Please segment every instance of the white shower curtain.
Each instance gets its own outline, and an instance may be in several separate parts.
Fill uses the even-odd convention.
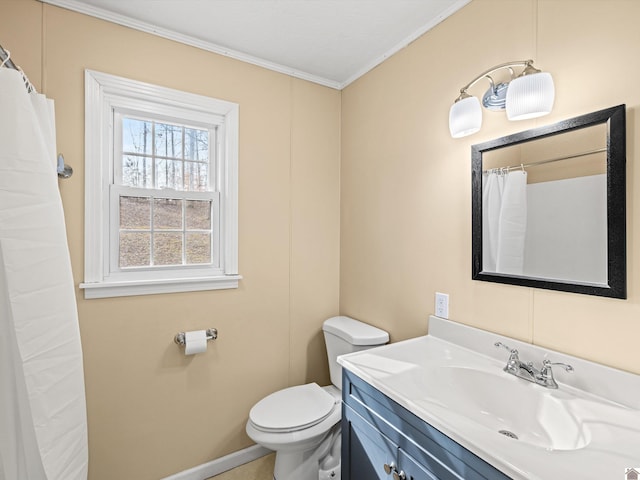
[[[522,170],[505,173],[497,171],[491,171],[483,175],[483,271],[519,275],[523,274],[525,240],[527,219],[527,172]]]
[[[483,184],[482,188],[483,198],[483,226],[482,230],[483,234],[483,271],[491,272],[495,272],[496,268],[498,247],[499,218],[502,204],[502,197],[504,189],[504,175],[492,171],[483,175]]]
[[[52,101],[39,94],[27,92],[21,74],[13,69],[0,68],[0,480],[86,480],[88,460],[86,414],[82,354],[74,289],[62,207],[55,168],[55,127]]]

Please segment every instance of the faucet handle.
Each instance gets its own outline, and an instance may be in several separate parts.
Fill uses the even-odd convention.
[[[567,372],[571,373],[575,370],[571,365],[559,362],[552,362],[546,359],[545,359],[541,370],[539,374],[538,383],[539,383],[548,388],[552,388],[557,389],[558,387],[557,383],[555,380],[552,367],[554,366],[558,366],[562,368]]]
[[[552,362],[546,359],[544,360],[543,361],[543,367],[540,373],[548,371],[551,372],[551,367],[554,366],[558,366],[562,368],[566,371],[570,373],[574,372],[574,368],[571,365],[560,362]]]
[[[504,348],[508,351],[510,352],[509,362],[513,361],[514,360],[519,360],[519,356],[518,358],[519,353],[517,349],[513,349],[510,347],[499,341],[495,343],[494,342],[494,346],[500,348],[500,347]]]
[[[504,369],[506,371],[512,373],[516,373],[520,369],[521,363],[519,357],[519,353],[517,349],[513,349],[510,347],[499,341],[495,343],[494,342],[494,346],[499,348],[501,347],[505,349],[511,353],[508,359],[507,364]]]
[[[494,346],[499,348],[501,347],[506,349],[507,350],[512,353],[517,353],[517,350],[513,349],[505,344],[499,341],[494,343]]]

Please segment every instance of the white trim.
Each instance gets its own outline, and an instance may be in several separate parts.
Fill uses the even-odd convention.
[[[228,48],[187,35],[141,21],[75,0],[40,0],[41,2],[64,8],[127,27],[191,46],[273,71],[305,80],[338,90],[342,88],[340,82],[315,75]]]
[[[107,182],[102,178],[109,178],[109,172],[103,162],[94,162],[89,160],[102,158],[102,142],[105,137],[105,132],[96,137],[93,133],[99,129],[107,130],[107,136],[111,126],[106,120],[103,122],[102,113],[100,106],[104,102],[103,93],[97,79],[93,78],[88,70],[85,73],[85,189],[98,187],[101,194],[93,196],[94,200],[90,205],[86,200],[87,196],[85,191],[85,270],[84,275],[85,281],[96,282],[102,279],[102,273],[107,267],[103,254],[88,254],[87,245],[102,253],[108,244],[108,233],[105,229],[102,213],[107,197],[103,187]]]
[[[78,0],[38,0],[42,2],[64,8],[117,24],[211,52],[280,73],[338,90],[342,90],[362,76],[411,43],[451,15],[472,1],[470,0],[459,0],[448,9],[430,22],[408,36],[386,52],[371,62],[344,81],[333,80],[299,70],[237,51],[187,35],[182,34],[97,7],[85,3]]]
[[[106,297],[236,288],[241,278],[238,274],[238,148],[239,108],[238,104],[123,78],[86,69],[85,74],[85,280],[79,287],[85,290],[85,298],[102,298]],[[215,235],[213,264],[207,266],[187,265],[183,268],[157,269],[153,272],[123,271],[113,266],[109,259],[109,249],[115,238],[110,238],[109,222],[113,223],[115,216],[110,216],[110,208],[114,209],[111,192],[113,181],[113,111],[117,108],[138,108],[162,115],[165,110],[181,119],[194,119],[216,125],[221,132],[222,140],[216,135],[214,148],[218,151],[216,158],[216,178],[214,191],[207,195],[217,206],[214,212]],[[182,198],[203,196],[198,192],[176,192],[175,196]]]
[[[225,164],[224,172],[220,177],[226,182],[220,189],[224,196],[221,200],[220,219],[221,223],[226,226],[223,233],[221,252],[224,252],[225,273],[230,274],[238,274],[238,218],[239,214],[238,205],[238,195],[239,169],[237,157],[239,149],[239,113],[236,109],[229,112],[226,116],[226,123],[224,127],[224,145],[225,151],[220,153],[219,158],[223,158],[235,155],[235,161],[221,162]],[[228,188],[235,184],[236,188]]]
[[[211,477],[232,469],[260,458],[274,452],[259,445],[255,445],[242,450],[238,451],[212,461],[175,474],[161,480],[204,480]]]
[[[148,105],[149,97],[153,97],[155,103],[183,109],[187,108],[207,114],[213,111],[225,116],[238,108],[238,104],[231,102],[193,93],[177,90],[170,88],[117,76],[87,69],[85,73],[85,81],[88,77],[96,81],[101,92],[144,102]]]
[[[239,281],[243,277],[239,275],[226,275],[228,276],[214,277],[171,279],[110,282],[94,283],[82,283],[78,286],[84,290],[84,295],[85,299],[90,299],[153,294],[160,294],[238,288]]]

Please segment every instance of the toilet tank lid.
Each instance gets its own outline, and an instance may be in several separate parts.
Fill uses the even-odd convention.
[[[323,323],[323,331],[333,334],[354,345],[383,345],[389,341],[389,336],[388,332],[346,316],[337,316],[328,319]]]

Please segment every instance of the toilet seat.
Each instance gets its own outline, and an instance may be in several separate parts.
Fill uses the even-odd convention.
[[[254,427],[260,431],[277,433],[293,432],[309,428],[323,421],[335,410],[337,402],[335,397],[315,383],[296,386],[277,391],[266,397],[255,405],[249,413],[250,420]]]

